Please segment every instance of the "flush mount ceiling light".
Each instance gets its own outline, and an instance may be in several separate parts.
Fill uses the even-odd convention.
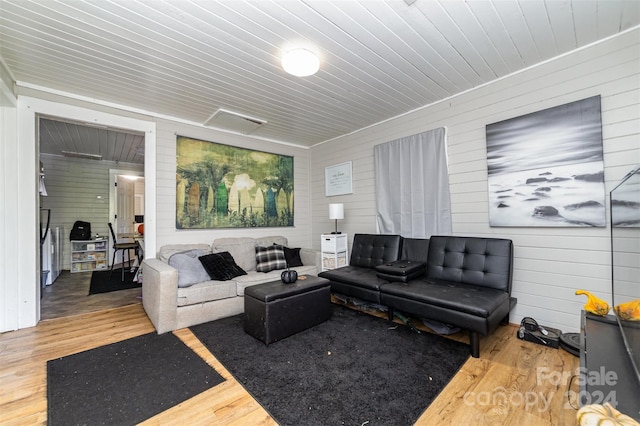
[[[286,51],[284,54],[281,61],[283,69],[288,73],[300,77],[306,77],[315,74],[319,69],[320,61],[318,56],[310,50],[302,48],[296,48]]]

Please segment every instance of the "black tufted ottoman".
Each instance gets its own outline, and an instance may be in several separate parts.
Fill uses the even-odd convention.
[[[326,321],[331,316],[330,285],[329,280],[305,274],[306,279],[299,278],[294,284],[284,284],[279,280],[253,286],[245,288],[244,303],[244,328],[245,332],[268,345],[269,344],[282,339]]]

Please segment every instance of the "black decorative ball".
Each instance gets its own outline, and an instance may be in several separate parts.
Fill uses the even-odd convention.
[[[281,280],[283,284],[288,284],[295,283],[298,277],[297,271],[293,270],[286,270],[281,273]]]

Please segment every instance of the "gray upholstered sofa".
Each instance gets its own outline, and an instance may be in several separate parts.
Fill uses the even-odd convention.
[[[281,269],[268,272],[256,272],[256,246],[268,247],[275,244],[288,246],[287,238],[279,236],[252,238],[244,237],[215,239],[212,244],[178,244],[161,246],[156,259],[144,259],[142,267],[143,278],[142,291],[143,307],[158,333],[162,333],[242,313],[244,308],[244,289],[249,286],[280,279]],[[235,263],[248,273],[225,281],[205,279],[192,285],[179,287],[179,270],[168,264],[173,254],[199,250],[203,253],[218,253],[228,251],[233,257]],[[320,270],[320,252],[316,250],[301,248],[299,253],[304,266],[292,267],[299,275],[310,274],[316,275]]]

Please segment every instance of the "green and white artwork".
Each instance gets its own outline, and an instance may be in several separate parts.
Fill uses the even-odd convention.
[[[176,206],[176,229],[183,229],[274,227],[294,226],[294,170],[293,157],[242,148],[194,139],[177,135]]]

